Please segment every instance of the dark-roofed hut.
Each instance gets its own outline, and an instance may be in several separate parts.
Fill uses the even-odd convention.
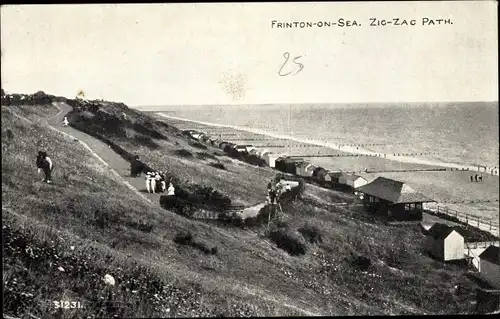
[[[297,173],[296,172],[295,164],[304,160],[301,158],[286,157],[281,160],[283,161],[276,161],[275,166],[280,171],[292,174],[293,174]]]
[[[465,244],[464,237],[452,227],[440,223],[436,223],[427,231],[426,248],[430,255],[442,261],[457,260],[465,259]]]
[[[363,202],[370,212],[383,216],[392,221],[422,221],[423,203],[435,201],[415,191],[405,183],[389,179],[383,177],[379,177],[372,182],[358,188],[357,191],[363,193]]]
[[[491,244],[488,248],[479,255],[480,262],[479,265],[479,269],[481,277],[491,286],[496,289],[500,289],[500,248]]]
[[[325,169],[321,167],[317,167],[313,170],[312,175],[313,179],[320,181],[319,180],[319,176],[321,176],[328,173],[329,172]]]

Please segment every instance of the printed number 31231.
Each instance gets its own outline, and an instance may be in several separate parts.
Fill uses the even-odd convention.
[[[53,303],[56,309],[60,309],[58,308],[65,309],[78,309],[83,308],[82,304],[78,301],[74,302],[76,301],[53,301]]]

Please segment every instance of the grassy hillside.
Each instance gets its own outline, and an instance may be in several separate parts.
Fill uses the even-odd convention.
[[[473,310],[475,284],[466,275],[467,269],[459,265],[444,265],[428,257],[422,250],[424,237],[416,227],[389,227],[369,218],[360,207],[342,208],[334,203],[355,203],[353,196],[312,186],[307,186],[304,200],[284,207],[284,212],[268,226],[245,229],[209,222],[192,221],[144,201],[125,186],[77,143],[46,128],[43,119],[58,111],[49,104],[2,106],[2,205],[4,272],[4,312],[12,315],[45,317],[49,314],[66,318],[76,317],[216,316],[312,315],[443,314],[467,313]],[[254,167],[214,153],[218,150],[193,145],[175,130],[123,105],[110,103],[92,109],[81,106],[80,115],[71,114],[72,124],[112,143],[131,154],[137,154],[152,167],[169,171],[188,190],[210,185],[236,202],[249,204],[263,201],[267,179],[275,175],[271,169]],[[41,183],[33,162],[39,147],[46,149],[56,164],[53,186]],[[50,302],[56,300],[80,301],[85,309],[56,310]],[[191,234],[195,243],[187,246],[178,240],[185,233]],[[116,280],[116,286],[106,286],[101,278],[110,273]],[[106,120],[119,126],[114,132],[103,128]],[[210,166],[214,162],[223,163],[225,170]]]

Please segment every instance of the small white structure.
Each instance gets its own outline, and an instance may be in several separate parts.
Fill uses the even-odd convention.
[[[261,159],[265,159],[266,154],[271,153],[269,150],[264,150],[260,151],[259,155]]]
[[[296,175],[301,176],[307,176],[306,173],[307,166],[308,167],[312,165],[310,162],[304,161],[299,163],[296,166]],[[312,171],[311,174],[312,176]]]
[[[484,252],[479,255],[480,263],[479,271],[482,278],[495,289],[500,289],[500,248],[491,244]]]
[[[342,173],[339,177],[339,183],[342,184],[349,186],[355,189],[364,185],[368,184],[368,181],[364,178],[360,176],[352,174]]]
[[[202,134],[202,133],[197,132],[193,132],[192,134],[191,132],[191,137],[197,140],[199,140],[201,138]]]
[[[464,252],[465,250],[465,244],[464,237],[450,226],[440,223],[436,223],[427,231],[426,248],[430,255],[442,261],[459,260],[465,258]]]
[[[274,168],[276,163],[276,160],[282,155],[276,153],[268,152],[269,153],[265,153],[263,157],[264,160],[268,166]]]

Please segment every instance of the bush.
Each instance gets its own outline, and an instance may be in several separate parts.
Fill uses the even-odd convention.
[[[191,232],[187,231],[188,232],[181,232],[177,233],[173,240],[176,244],[185,245],[193,247],[198,249],[206,254],[216,254],[218,250],[217,247],[213,247],[209,248],[205,243],[195,241]]]
[[[204,152],[197,152],[196,154],[198,158],[203,159],[210,159],[217,160],[217,157],[211,154]]]
[[[371,260],[364,256],[358,255],[352,257],[351,264],[361,270],[364,271],[368,270],[371,266]]]
[[[190,152],[184,149],[179,149],[181,150],[176,150],[174,153],[179,156],[187,158],[193,157],[193,154]]]
[[[222,163],[209,163],[210,166],[223,170],[226,170],[225,164],[224,166]]]
[[[174,242],[178,244],[186,245],[192,243],[193,239],[193,237],[191,233],[189,232],[179,232],[181,233],[177,233],[174,239]]]
[[[193,146],[193,147],[206,150],[207,149],[209,148],[207,146],[200,143],[196,141],[190,141],[192,140],[188,141],[189,145]]]
[[[306,243],[303,237],[293,231],[289,228],[278,228],[270,231],[269,237],[272,241],[276,243],[278,247],[284,250],[293,256],[303,255],[306,253],[307,249]]]
[[[159,146],[156,142],[153,141],[151,137],[143,135],[135,135],[134,140],[135,144],[138,145],[142,145],[152,149],[156,149],[160,147]]]
[[[317,226],[311,225],[306,224],[298,229],[298,230],[302,235],[305,239],[311,243],[321,243],[322,239],[321,232]]]

